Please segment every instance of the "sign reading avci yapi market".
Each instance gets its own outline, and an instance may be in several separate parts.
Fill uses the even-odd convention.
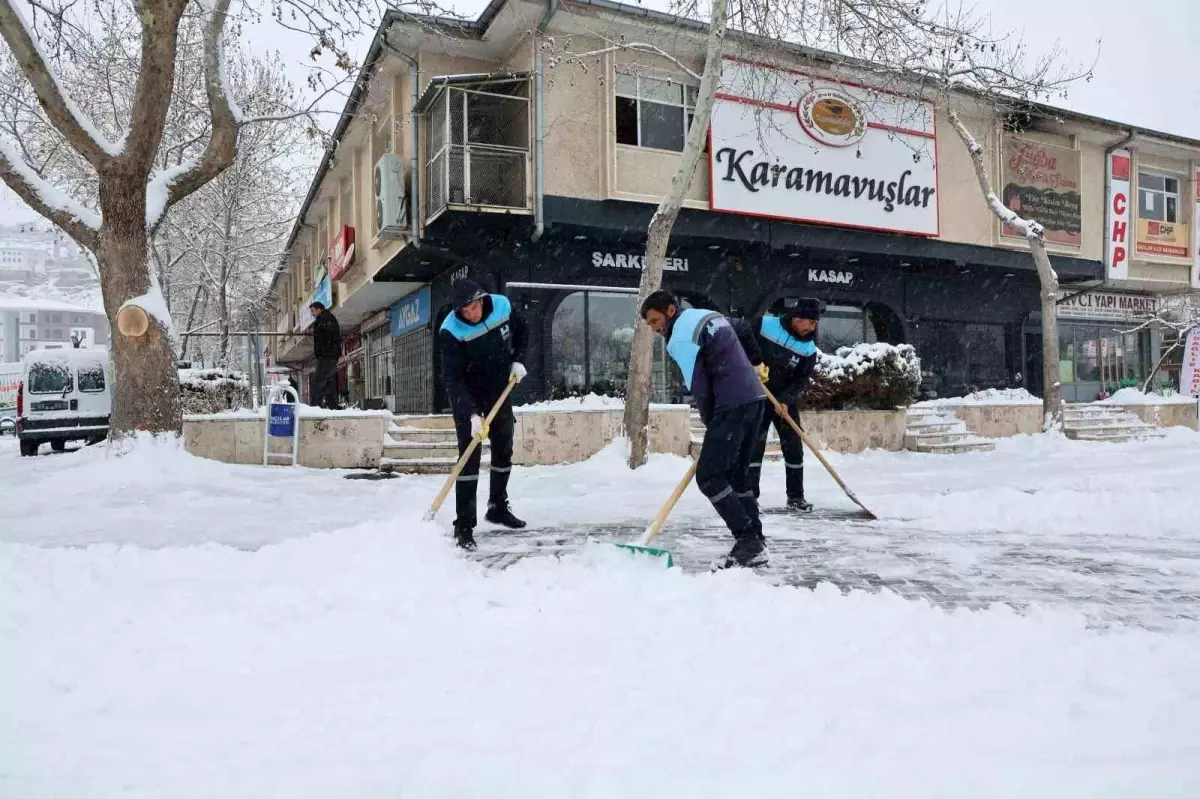
[[[1002,198],[1004,205],[1025,218],[1036,220],[1044,226],[1046,241],[1079,247],[1081,238],[1080,154],[1077,150],[1033,141],[1013,136],[1005,136],[1002,158]],[[1022,233],[1007,225],[1002,225],[1002,236],[1023,238]]]
[[[712,110],[710,156],[712,209],[739,214],[933,236],[939,233],[934,107],[931,103],[726,57],[724,91],[718,94]]]

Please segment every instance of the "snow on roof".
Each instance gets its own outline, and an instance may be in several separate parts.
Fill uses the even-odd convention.
[[[98,347],[78,349],[63,347],[65,348],[43,349],[31,350],[25,357],[25,362],[70,362],[74,363],[85,362],[98,362],[107,363],[109,359],[108,349],[104,347]]]
[[[7,295],[0,295],[0,310],[62,311],[81,313],[101,314],[105,312],[99,308],[70,304],[52,300],[37,299]]]

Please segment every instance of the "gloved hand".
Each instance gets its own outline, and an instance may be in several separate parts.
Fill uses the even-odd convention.
[[[766,384],[768,382],[769,374],[769,369],[766,363],[761,363],[755,367],[755,370],[762,384]]]
[[[487,437],[489,433],[489,427],[483,417],[477,414],[472,416],[470,420],[471,426],[471,433],[472,437],[481,440]]]
[[[510,377],[514,377],[519,384],[527,375],[527,369],[519,362],[513,362],[510,369]]]

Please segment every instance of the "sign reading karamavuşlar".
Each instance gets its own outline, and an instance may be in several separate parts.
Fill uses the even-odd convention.
[[[723,86],[713,105],[710,148],[712,210],[758,216],[932,236],[938,235],[938,193],[933,104],[807,75],[727,58]]]

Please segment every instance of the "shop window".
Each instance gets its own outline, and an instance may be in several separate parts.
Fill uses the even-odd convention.
[[[879,340],[875,324],[866,310],[850,306],[828,306],[823,314],[819,324],[817,342],[818,347],[822,352],[835,353],[839,347],[850,347],[863,343],[875,343]]]
[[[693,118],[698,89],[675,81],[637,75],[617,73],[615,111],[617,143],[649,148],[681,152]]]
[[[553,317],[551,335],[551,391],[553,396],[560,397],[591,393],[619,396],[624,394],[628,375],[628,360],[637,312],[635,295],[588,291],[572,293],[560,303]],[[658,401],[678,400],[684,393],[676,374],[667,367],[663,340],[657,336],[654,343],[653,400]],[[681,300],[683,307],[691,307],[690,303]]]
[[[927,386],[936,396],[947,397],[963,396],[978,390],[1006,387],[1009,377],[1006,361],[1006,347],[1004,329],[1001,325],[922,321],[914,326],[914,345],[921,362],[923,377]]]
[[[1179,223],[1179,178],[1164,175],[1140,172],[1138,181],[1139,203],[1139,217],[1143,219],[1174,223]]]
[[[383,325],[370,331],[367,335],[367,372],[366,379],[367,397],[375,399],[393,396],[393,355],[392,340],[389,325]]]

